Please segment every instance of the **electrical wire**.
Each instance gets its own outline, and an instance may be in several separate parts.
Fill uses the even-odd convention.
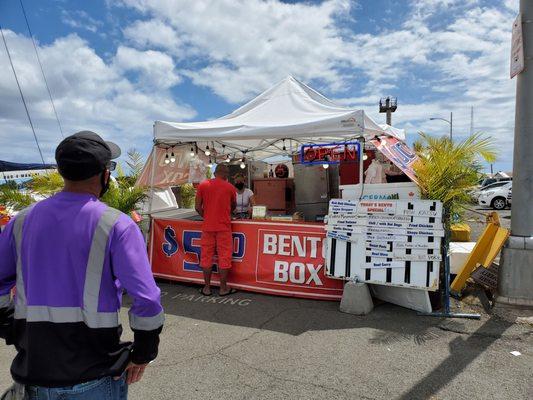
[[[29,23],[25,9],[22,0],[19,0],[23,13],[26,23],[30,37],[32,41],[35,52],[40,68],[47,90],[52,107],[57,121],[62,138],[65,138],[62,128],[58,115],[48,83],[44,71],[39,55],[36,45]]]
[[[16,72],[6,40],[4,34],[2,27],[0,25],[0,31],[6,50],[15,78],[19,91],[26,113],[28,119],[33,133],[34,137],[41,159],[44,167],[45,163],[44,158],[39,143],[33,124],[22,90]]]

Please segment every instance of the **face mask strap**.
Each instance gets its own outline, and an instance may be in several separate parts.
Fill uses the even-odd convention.
[[[107,169],[104,169],[104,170],[101,175],[101,183],[102,189],[100,194],[100,198],[104,196],[104,194],[108,191],[110,182],[110,177],[107,181],[106,183],[105,178],[105,177]]]

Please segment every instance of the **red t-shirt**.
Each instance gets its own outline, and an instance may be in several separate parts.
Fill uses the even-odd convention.
[[[199,184],[197,191],[197,197],[202,199],[203,209],[203,230],[212,232],[217,231],[226,231],[231,230],[231,207],[232,201],[236,202],[236,188],[228,182],[219,178],[213,178],[215,179],[205,180]]]

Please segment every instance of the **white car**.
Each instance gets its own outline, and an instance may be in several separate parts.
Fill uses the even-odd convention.
[[[471,192],[470,193],[473,198],[477,200],[478,200],[480,195],[485,191],[487,190],[491,190],[502,187],[507,185],[511,182],[507,180],[508,181],[502,181],[494,182],[480,188],[476,189]]]
[[[492,185],[483,190],[479,192],[478,201],[479,205],[493,208],[497,210],[503,210],[507,205],[507,199],[509,191],[512,187],[512,182],[508,182],[505,184],[500,186],[492,187]]]

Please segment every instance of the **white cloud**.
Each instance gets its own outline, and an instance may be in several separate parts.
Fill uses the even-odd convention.
[[[381,94],[397,94],[400,105],[392,121],[413,133],[419,130],[446,133],[447,127],[427,120],[431,116],[447,115],[453,110],[456,136],[468,134],[470,127],[470,106],[476,109],[476,127],[502,142],[502,159],[510,160],[514,119],[514,82],[508,78],[511,24],[517,10],[517,0],[501,0],[501,6],[491,6],[480,0],[414,0],[405,3],[409,16],[403,21],[395,20],[377,33],[357,33],[357,23],[346,18],[347,14],[360,12],[350,1],[327,0],[317,4],[308,2],[289,4],[276,0],[263,1],[257,0],[236,3],[231,0],[206,1],[198,0],[193,3],[186,0],[122,0],[125,5],[135,9],[145,16],[154,30],[166,30],[172,38],[175,33],[180,39],[180,54],[194,55],[197,62],[189,62],[182,73],[190,78],[195,84],[208,87],[229,102],[242,103],[290,73],[335,97],[341,97],[352,79],[363,78],[364,84],[354,93],[341,100],[344,104],[363,105],[372,115]],[[124,31],[136,46],[162,48],[173,54],[173,46],[153,39],[151,34],[139,29],[145,22],[136,22]],[[420,93],[420,100],[403,103],[403,91]],[[380,121],[382,116],[373,114]]]
[[[82,10],[68,11],[63,9],[61,13],[61,18],[62,22],[69,26],[73,28],[87,30],[91,32],[96,33],[98,29],[102,27],[102,22],[94,19],[86,12]]]
[[[167,89],[178,84],[181,80],[175,70],[175,66],[172,57],[162,52],[150,50],[145,51],[141,51],[128,47],[120,46],[115,57],[115,64],[119,70],[128,71],[136,71],[140,73],[140,85],[142,88]]]
[[[504,0],[504,5],[508,8],[513,11],[518,12],[519,8],[519,0]]]
[[[210,87],[213,91],[231,102],[242,102],[291,73],[305,80],[317,80],[332,88],[341,88],[345,79],[336,68],[353,57],[343,43],[335,23],[336,16],[347,13],[351,4],[346,0],[329,0],[318,5],[304,4],[286,4],[276,1],[251,0],[237,3],[231,0],[220,0],[215,2],[178,0],[174,1],[157,0],[153,1],[127,0],[123,2],[149,16],[154,26],[154,20],[159,20],[158,29],[162,31],[163,25],[177,33],[189,52],[210,63],[205,68],[191,68],[188,75],[196,84]],[[170,52],[175,51],[172,39],[166,46],[161,40],[155,44],[151,34],[141,38],[141,30],[135,30],[139,26],[137,22],[124,30],[128,37],[135,38],[135,42],[159,47],[164,46]]]
[[[144,21],[136,21],[123,30],[124,36],[135,45],[141,48],[152,48],[169,50],[171,54],[179,56],[181,50],[182,43],[176,31],[170,26],[162,21],[155,19]]]
[[[419,71],[424,72],[424,81],[418,90],[423,89],[427,92],[421,94],[420,102],[403,103],[400,91],[398,111],[392,116],[394,125],[405,128],[409,132],[425,131],[434,134],[447,134],[449,127],[444,121],[429,121],[429,117],[443,117],[448,119],[451,111],[454,115],[454,137],[463,137],[470,132],[470,109],[474,106],[474,131],[481,131],[495,139],[499,153],[499,160],[505,163],[507,168],[511,168],[514,125],[515,80],[509,78],[510,32],[515,9],[511,12],[503,8],[475,6],[460,13],[448,23],[436,29],[431,29],[429,24],[423,19],[414,24],[407,24],[401,29],[410,31],[418,42],[419,52],[427,59],[427,64],[415,69],[412,64],[396,64],[398,68],[410,70],[415,77]],[[365,96],[340,100],[345,104],[370,106],[370,111],[377,120],[383,118],[374,111],[377,96]],[[406,41],[404,46],[399,46],[400,51],[411,52],[415,46],[412,41]],[[374,43],[375,52],[379,52],[383,47],[375,35],[370,40]],[[395,54],[390,58],[394,62],[402,58]],[[389,36],[395,36],[398,31],[389,32]],[[380,81],[375,83],[380,88]],[[428,46],[420,45],[427,42]],[[457,3],[459,7],[465,4]],[[428,75],[428,70],[433,72]]]
[[[393,118],[394,123],[412,133],[421,130],[438,133],[447,132],[446,124],[427,120],[431,116],[448,116],[451,110],[454,114],[454,129],[458,135],[468,133],[471,104],[475,107],[476,127],[502,142],[502,159],[510,160],[514,119],[514,82],[509,79],[510,28],[518,9],[518,0],[501,0],[496,6],[480,0],[415,0],[402,3],[408,16],[402,21],[392,14],[392,23],[380,27],[379,33],[361,33],[358,25],[360,9],[349,0],[328,0],[320,2],[285,3],[278,0],[250,0],[239,2],[232,0],[122,0],[122,4],[137,11],[139,18],[122,28],[125,40],[104,60],[78,37],[63,38],[44,48],[54,90],[58,94],[63,113],[66,109],[69,119],[78,112],[82,121],[99,121],[103,127],[112,126],[115,119],[135,131],[157,117],[169,119],[190,118],[195,112],[173,100],[168,89],[178,84],[183,76],[188,77],[193,84],[209,88],[228,102],[242,103],[290,74],[333,97],[342,98],[343,104],[361,105],[378,120],[384,119],[375,112],[379,96],[390,94],[399,96],[399,107]],[[5,105],[22,119],[13,83],[1,84],[10,74],[0,77],[0,108]],[[41,85],[38,70],[28,67],[21,67],[22,81],[31,88]],[[35,98],[30,104],[41,113],[48,113],[46,99],[38,91],[26,91]],[[71,54],[82,61],[65,66],[65,54]],[[356,15],[357,21],[350,20],[348,15]]]
[[[170,82],[177,82],[172,63],[165,55],[154,52],[143,53],[122,48],[113,61],[106,62],[83,40],[76,35],[70,35],[58,39],[48,46],[39,46],[39,52],[65,133],[70,134],[83,129],[93,130],[116,142],[125,149],[134,145],[149,148],[153,121],[157,119],[187,120],[195,116],[195,111],[186,105],[177,103],[166,88],[172,85],[160,83],[165,73]],[[7,30],[4,31],[30,112],[47,161],[52,161],[55,147],[61,139],[30,39]],[[33,138],[3,45],[0,49],[0,70],[7,72],[0,75],[0,159],[28,161],[38,161],[38,155]],[[143,76],[151,76],[150,69],[155,71],[153,79],[147,87],[128,78],[126,73],[135,68]],[[159,90],[147,90],[154,85],[159,85]],[[131,60],[132,56],[138,56],[137,61]]]

